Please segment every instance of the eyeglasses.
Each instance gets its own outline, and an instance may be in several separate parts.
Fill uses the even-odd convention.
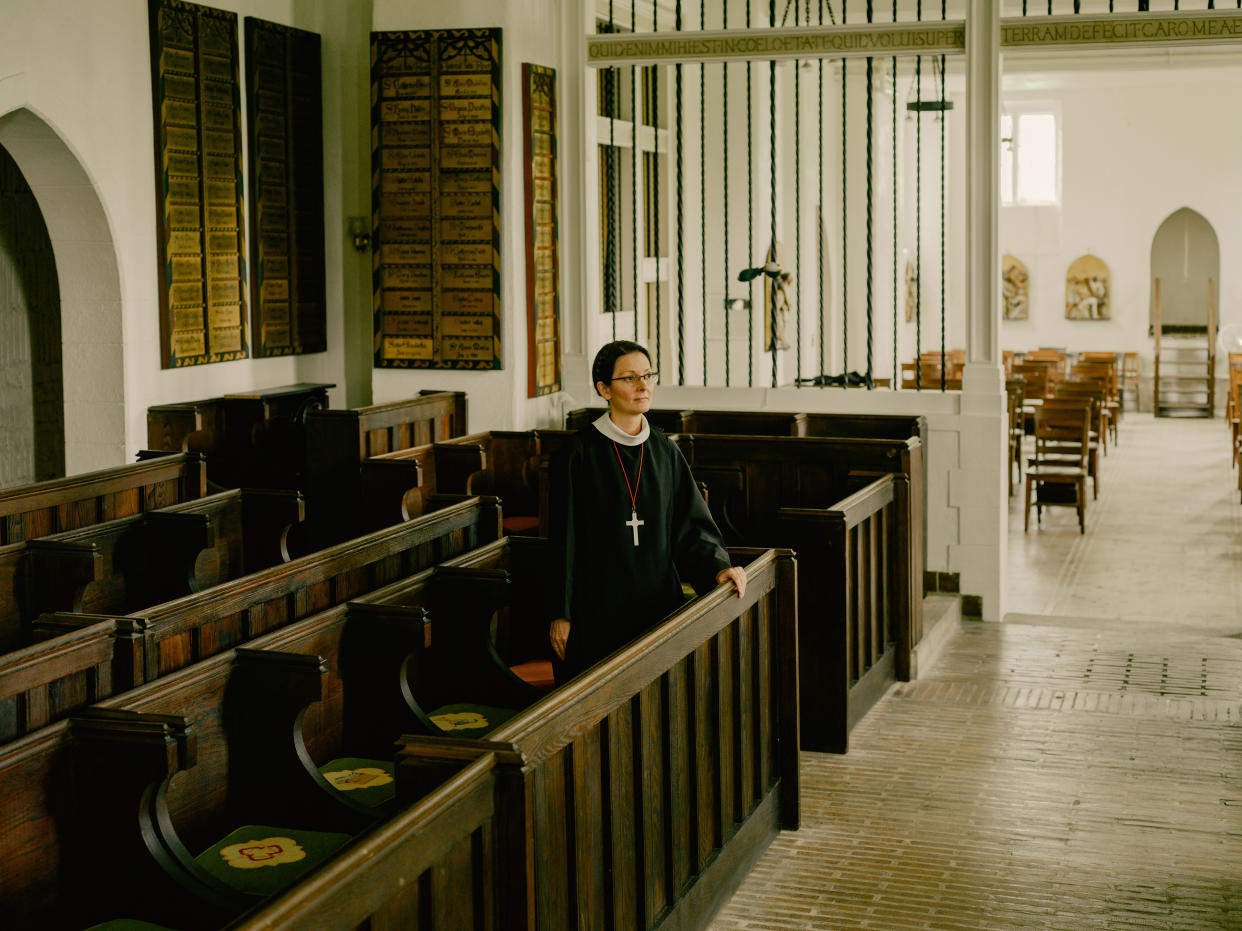
[[[614,377],[608,381],[615,382],[619,381],[624,383],[630,387],[634,387],[640,382],[649,385],[653,385],[658,383],[659,372],[654,371],[639,375],[629,375]]]

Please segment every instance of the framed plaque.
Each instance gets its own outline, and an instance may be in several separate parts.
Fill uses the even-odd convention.
[[[500,29],[466,29],[372,33],[373,255],[373,297],[375,366],[390,367],[487,370],[501,368],[500,313]]]
[[[553,69],[524,62],[522,66],[526,251],[528,397],[537,397],[561,390],[559,290],[557,148],[556,142],[557,122],[556,75]]]
[[[246,68],[250,156],[251,239],[254,256],[251,294],[253,355],[263,357],[319,352],[326,350],[325,274],[321,56],[319,35],[249,17],[245,18]]]
[[[169,368],[241,359],[247,356],[246,278],[237,29],[236,14],[176,0],[149,0],[149,12],[154,103],[161,354],[161,366]]]

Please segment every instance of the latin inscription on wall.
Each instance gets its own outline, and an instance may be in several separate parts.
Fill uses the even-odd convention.
[[[250,155],[251,239],[255,258],[251,298],[253,355],[260,357],[318,352],[326,349],[322,109],[320,38],[317,34],[247,17],[245,22]]]
[[[247,356],[245,286],[246,282],[237,27],[236,14],[175,0],[149,0],[156,146],[161,362],[165,368],[232,360]]]
[[[372,37],[373,171],[373,274],[375,365],[382,367],[490,369],[501,368],[499,246],[500,68],[500,29],[472,29],[374,33]]]
[[[561,387],[559,305],[558,211],[555,70],[524,62],[523,69],[524,162],[525,166],[527,321],[528,349],[528,396],[535,397],[559,391]]]

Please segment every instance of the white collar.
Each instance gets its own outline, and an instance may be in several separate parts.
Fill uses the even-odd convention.
[[[646,418],[642,415],[642,426],[638,434],[632,436],[626,433],[613,422],[607,411],[602,416],[594,421],[593,425],[601,434],[619,444],[629,446],[637,446],[643,443],[649,438],[650,428]]]

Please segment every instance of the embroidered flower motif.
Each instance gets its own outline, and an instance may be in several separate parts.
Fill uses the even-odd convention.
[[[489,722],[483,715],[477,712],[454,712],[431,716],[431,721],[444,731],[481,729],[488,727]]]
[[[366,768],[347,769],[323,773],[325,778],[336,790],[347,791],[365,788],[373,788],[394,782],[393,777],[383,770],[378,768],[364,767]]]
[[[306,858],[306,851],[290,837],[270,837],[265,839],[249,840],[220,849],[220,855],[230,867],[238,869],[253,869],[296,862]]]

